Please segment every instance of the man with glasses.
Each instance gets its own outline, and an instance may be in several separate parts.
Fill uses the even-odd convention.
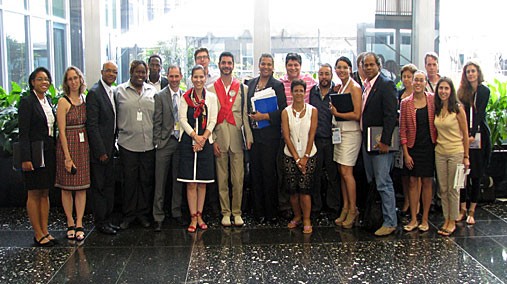
[[[208,49],[204,47],[200,47],[194,52],[194,56],[195,64],[198,65],[202,65],[204,68],[206,77],[205,88],[207,88],[213,85],[215,81],[219,78],[219,74],[212,72],[209,68],[210,58]],[[188,79],[187,82],[188,89],[190,89],[193,85],[190,79]]]
[[[159,55],[155,54],[150,56],[148,60],[149,74],[148,78],[145,82],[153,86],[154,86],[157,91],[157,92],[164,88],[168,85],[168,79],[162,76],[161,75],[160,73],[162,69],[162,59]]]
[[[118,67],[113,61],[104,62],[101,72],[102,78],[92,86],[88,92],[86,100],[86,106],[87,116],[86,127],[89,139],[90,155],[90,163],[91,185],[94,221],[98,231],[104,234],[115,235],[119,227],[111,223],[111,216],[114,205],[115,179],[114,180],[113,154],[115,146],[116,110],[114,95],[114,91],[112,85],[116,80],[118,72]]]

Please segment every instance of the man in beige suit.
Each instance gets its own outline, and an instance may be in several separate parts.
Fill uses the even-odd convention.
[[[213,132],[214,140],[214,150],[218,183],[220,204],[223,217],[221,222],[223,226],[231,226],[231,212],[234,217],[234,226],[241,226],[244,224],[241,214],[241,205],[243,189],[244,169],[244,157],[243,150],[245,145],[249,150],[254,139],[249,125],[246,107],[246,96],[248,91],[246,86],[241,83],[238,79],[233,78],[232,74],[234,67],[234,58],[232,53],[228,52],[223,52],[219,58],[220,77],[212,86],[208,87],[209,91],[217,94],[218,99],[219,111],[216,125]],[[229,172],[230,172],[232,184],[232,205],[229,196]]]

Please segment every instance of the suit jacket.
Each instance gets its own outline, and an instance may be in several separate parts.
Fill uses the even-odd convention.
[[[233,114],[236,125],[229,124],[225,119],[222,123],[216,125],[213,132],[213,139],[219,146],[221,152],[226,152],[230,149],[234,153],[238,153],[243,151],[243,144],[247,142],[253,143],[253,137],[250,126],[248,116],[247,101],[248,87],[241,84],[238,94],[232,107]],[[213,84],[207,90],[218,95]],[[220,100],[217,98],[217,102],[219,113],[221,107]],[[243,141],[242,125],[243,127],[246,141]],[[241,86],[243,86],[244,93],[241,93]],[[243,101],[243,107],[240,105]]]
[[[165,87],[159,92],[155,95],[154,100],[155,108],[153,118],[153,143],[158,149],[162,148],[166,146],[172,133],[173,133],[175,121],[174,118],[174,108],[171,91],[169,87]],[[180,89],[179,91],[180,100],[183,93]]]
[[[253,129],[254,142],[268,144],[273,143],[273,140],[280,140],[281,136],[281,113],[287,106],[287,102],[285,93],[284,86],[281,82],[275,79],[271,76],[266,85],[266,88],[271,87],[273,88],[277,97],[278,110],[269,113],[270,121],[270,126],[260,129]],[[259,80],[259,76],[249,81],[248,85],[247,108],[249,112],[252,110],[251,99],[254,96],[255,90]]]
[[[385,77],[381,72],[371,89],[370,93],[365,104],[362,114],[363,141],[367,141],[367,128],[373,126],[383,126],[382,136],[380,140],[383,144],[390,145],[392,136],[397,120],[397,94],[394,82]]]
[[[21,152],[21,161],[31,161],[31,142],[38,141],[44,141],[44,149],[49,150],[49,145],[55,142],[55,138],[56,124],[53,127],[53,137],[49,136],[49,131],[47,119],[44,111],[35,93],[31,90],[30,94],[21,98],[18,110],[19,118],[19,140]],[[48,96],[47,101],[53,107],[51,104],[51,100]],[[53,113],[56,122],[56,115],[53,109]]]
[[[86,97],[86,104],[87,118],[86,125],[89,141],[89,145],[91,153],[91,161],[98,162],[100,156],[106,153],[110,159],[113,154],[115,142],[115,121],[116,119],[112,104],[100,79],[99,82],[95,83],[89,91]]]
[[[352,78],[360,85],[362,90],[364,90],[363,82],[361,78],[360,79],[359,71],[354,71],[352,74]]]
[[[162,76],[163,75],[159,75],[161,76],[161,90],[168,86],[169,83],[167,78]],[[148,83],[150,82],[148,77],[145,82]]]

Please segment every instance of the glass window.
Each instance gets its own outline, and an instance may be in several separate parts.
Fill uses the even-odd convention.
[[[65,1],[63,0],[54,0],[52,1],[53,5],[53,16],[59,17],[61,18],[65,18]]]
[[[63,84],[63,74],[65,70],[66,64],[66,46],[65,29],[65,25],[57,23],[55,23],[53,28],[54,46],[54,62],[55,66],[54,71],[54,75],[55,85]]]
[[[33,17],[31,23],[33,53],[33,66],[34,68],[42,66],[49,68],[49,60],[47,36],[47,27],[46,20],[39,18]]]
[[[31,13],[42,16],[46,16],[48,13],[48,1],[46,0],[30,0],[30,4],[29,8],[31,12]]]
[[[25,16],[16,13],[4,12],[4,23],[10,23],[3,25],[6,37],[7,69],[7,84],[10,89],[10,82],[22,83],[27,81],[27,50],[25,38],[26,34],[25,21]]]
[[[8,0],[2,0],[3,8],[9,10],[22,11],[26,9],[26,1],[24,0],[14,0],[16,1]]]

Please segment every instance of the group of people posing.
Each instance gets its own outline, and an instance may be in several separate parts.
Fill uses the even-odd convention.
[[[489,89],[482,84],[483,77],[479,64],[466,63],[458,92],[448,77],[438,78],[438,56],[430,52],[425,59],[428,75],[411,64],[403,67],[400,74],[405,88],[398,93],[393,81],[383,75],[380,58],[373,52],[361,53],[357,60],[358,71],[352,73],[352,62],[346,57],[339,57],[334,66],[340,85],[333,82],[333,65],[320,65],[317,82],[311,76],[301,74],[301,55],[289,52],[285,59],[287,74],[279,80],[273,77],[274,60],[271,54],[262,54],[259,60],[259,76],[244,83],[234,76],[234,55],[229,52],[221,52],[218,63],[220,74],[213,74],[208,68],[210,58],[207,48],[198,48],[194,54],[196,65],[192,68],[187,90],[180,89],[181,69],[175,65],[169,65],[166,79],[160,75],[163,58],[153,54],[147,61],[135,60],[130,63],[130,80],[115,87],[118,68],[112,60],[103,64],[100,80],[84,94],[86,87],[82,71],[72,66],[65,70],[62,95],[55,110],[46,94],[52,82],[50,72],[44,67],[37,68],[29,77],[30,95],[21,98],[19,109],[19,123],[24,183],[28,193],[27,210],[34,232],[34,243],[40,246],[52,246],[57,240],[48,232],[49,190],[55,186],[62,189],[62,204],[67,217],[67,239],[84,240],[83,218],[86,202],[86,191],[90,188],[95,227],[101,233],[113,235],[128,228],[135,221],[148,229],[154,220],[154,231],[161,231],[165,216],[166,187],[169,181],[171,189],[170,206],[171,217],[181,224],[188,224],[188,232],[208,229],[202,215],[208,186],[217,185],[223,226],[243,226],[242,207],[245,167],[250,169],[254,217],[261,222],[274,220],[279,213],[292,209],[287,227],[293,229],[302,226],[303,233],[312,233],[311,213],[320,211],[325,205],[340,214],[334,223],[345,228],[353,228],[359,216],[356,201],[356,184],[352,171],[361,152],[368,182],[374,181],[382,200],[383,224],[374,234],[380,236],[392,234],[398,225],[395,194],[390,174],[393,164],[392,137],[397,125],[405,164],[404,174],[406,203],[403,210],[410,208],[411,220],[403,229],[427,231],[429,207],[433,197],[432,177],[437,176],[445,221],[438,233],[449,236],[455,229],[455,223],[467,214],[465,193],[460,207],[459,193],[454,188],[454,177],[458,162],[471,169],[471,201],[466,222],[473,223],[480,180],[489,156],[489,131],[485,118],[485,109],[489,99]],[[112,221],[115,187],[113,160],[117,144],[122,174],[122,219],[119,224]],[[45,167],[34,167],[30,154],[35,142],[43,141]],[[332,102],[332,96],[349,96],[352,108],[343,113]],[[277,105],[264,113],[255,102],[267,92]],[[372,150],[368,148],[368,129],[381,126],[381,134]],[[185,184],[190,223],[182,219],[183,184]],[[421,195],[423,212],[421,223],[416,219]],[[323,176],[329,182],[326,194],[321,194]],[[245,163],[245,152],[250,156],[249,164]],[[436,61],[436,71],[429,67]]]

